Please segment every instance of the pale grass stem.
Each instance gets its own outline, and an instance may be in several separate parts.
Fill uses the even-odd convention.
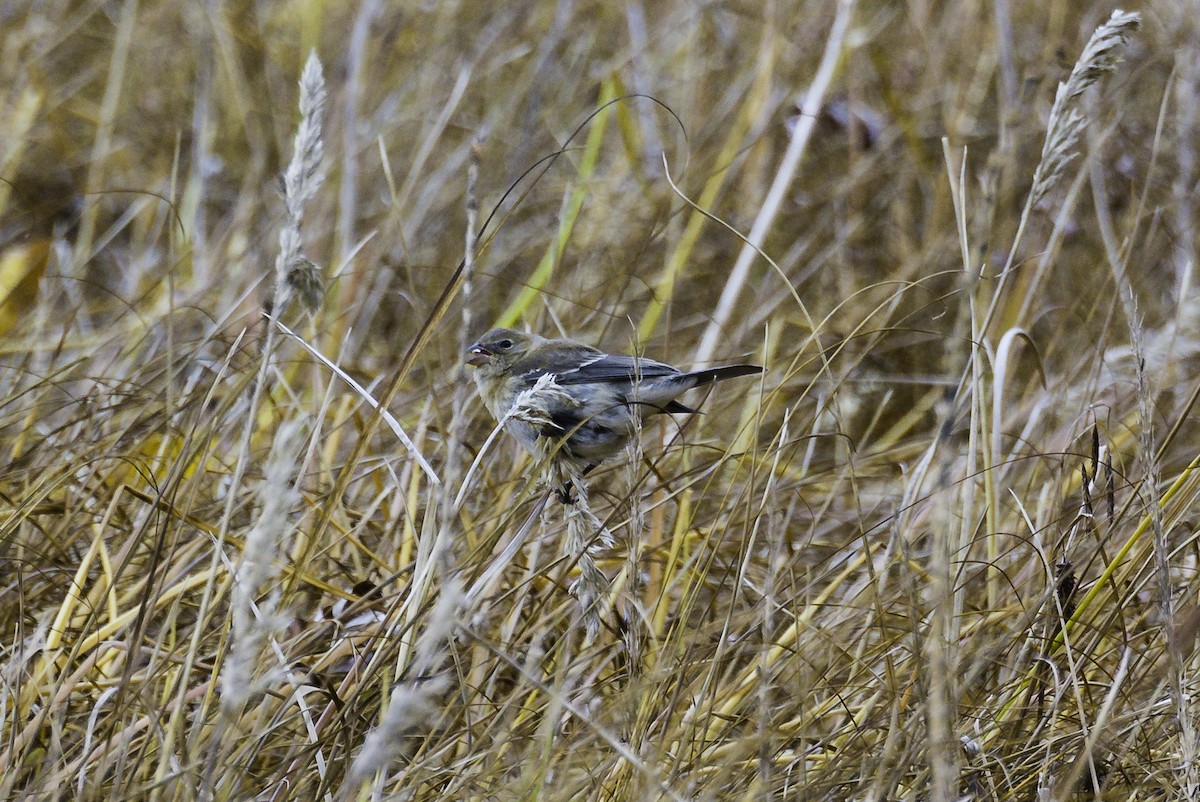
[[[821,62],[800,105],[800,115],[766,197],[763,201],[742,249],[733,267],[696,354],[695,362],[706,363],[712,360],[721,337],[726,336],[728,323],[747,280],[750,269],[775,221],[787,192],[795,177],[801,160],[806,151],[838,66],[842,60],[856,4],[855,0],[838,0],[835,19],[829,32]]]

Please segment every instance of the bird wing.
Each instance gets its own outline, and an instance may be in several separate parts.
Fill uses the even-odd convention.
[[[672,366],[649,359],[599,353],[568,369],[551,371],[557,375],[556,381],[561,385],[601,383],[631,386],[634,382],[680,375],[680,371]]]
[[[671,365],[646,358],[607,354],[585,346],[541,355],[543,364],[514,365],[514,370],[525,387],[532,387],[542,375],[553,375],[556,383],[570,394],[575,395],[592,410],[583,417],[596,413],[597,409],[608,409],[612,404],[625,405],[635,403],[642,406],[642,415],[658,412],[690,413],[695,411],[673,399],[689,386],[686,375]],[[579,421],[555,420],[555,425],[570,429],[577,428]],[[590,390],[584,390],[589,385],[594,387]]]

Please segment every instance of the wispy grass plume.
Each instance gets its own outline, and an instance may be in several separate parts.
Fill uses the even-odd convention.
[[[255,675],[265,640],[280,629],[279,588],[276,583],[286,554],[286,540],[291,524],[291,514],[301,496],[297,488],[296,459],[304,445],[303,422],[292,420],[279,426],[264,472],[265,477],[258,491],[261,508],[257,522],[247,535],[235,573],[231,605],[232,625],[231,646],[220,675],[221,705],[227,713],[236,714],[255,691]]]
[[[1076,157],[1079,138],[1087,121],[1081,98],[1084,93],[1104,75],[1113,71],[1120,60],[1130,35],[1141,27],[1141,17],[1138,13],[1115,10],[1107,21],[1097,28],[1076,62],[1068,79],[1058,85],[1054,102],[1051,109],[1040,160],[1034,178],[1031,193],[1031,203],[1036,205],[1060,176],[1067,164]]]
[[[593,550],[598,547],[608,548],[613,545],[615,538],[599,519],[592,508],[586,483],[577,477],[571,476],[564,479],[570,483],[572,502],[562,505],[566,532],[565,544],[568,558],[576,563],[578,575],[570,584],[569,589],[578,601],[586,634],[589,639],[594,639],[600,629],[602,609],[601,601],[609,586],[608,578],[599,567]]]
[[[439,668],[448,655],[448,641],[453,636],[465,598],[458,582],[450,582],[440,589],[436,604],[424,619],[425,628],[417,642],[412,662],[405,671],[405,676],[392,688],[381,722],[368,733],[349,773],[345,793],[351,798],[356,786],[383,769],[402,752],[404,735],[411,729],[428,723],[435,712],[437,700],[450,685],[451,673]]]
[[[311,261],[302,257],[302,242],[301,229],[306,204],[313,198],[324,180],[323,164],[324,146],[322,135],[326,98],[326,92],[322,68],[314,50],[308,57],[299,81],[299,101],[300,119],[293,143],[293,156],[283,176],[283,182],[286,217],[279,235],[279,250],[275,264],[274,314],[281,314],[294,294],[311,310],[319,305],[323,289],[319,268]]]

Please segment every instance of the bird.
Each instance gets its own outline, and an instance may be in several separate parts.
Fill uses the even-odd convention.
[[[763,373],[761,365],[741,364],[687,371],[648,358],[608,353],[571,339],[551,339],[506,328],[488,331],[467,349],[465,362],[476,369],[473,376],[481,397],[494,419],[505,427],[529,452],[539,457],[551,456],[574,476],[581,477],[621,452],[638,431],[638,422],[655,414],[688,414],[696,412],[676,399],[690,389],[713,382]],[[526,390],[532,393],[523,398],[534,411],[517,409]],[[568,487],[559,491],[560,500],[570,503]]]

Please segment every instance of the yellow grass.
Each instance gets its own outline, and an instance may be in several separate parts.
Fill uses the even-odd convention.
[[[1100,3],[559,3],[75,3],[51,0],[4,9],[0,83],[0,799],[297,800],[1190,800],[1200,793],[1197,687],[1200,338],[1195,269],[1200,18],[1175,1],[1139,5],[1141,28]],[[762,363],[768,372],[690,398],[704,414],[648,423],[637,456],[589,475],[589,510],[566,516],[531,460],[489,420],[461,363],[461,344],[500,322],[690,366],[704,360]],[[297,86],[310,50],[322,63],[328,100],[302,123]],[[479,208],[478,250],[463,268],[469,200]]]

